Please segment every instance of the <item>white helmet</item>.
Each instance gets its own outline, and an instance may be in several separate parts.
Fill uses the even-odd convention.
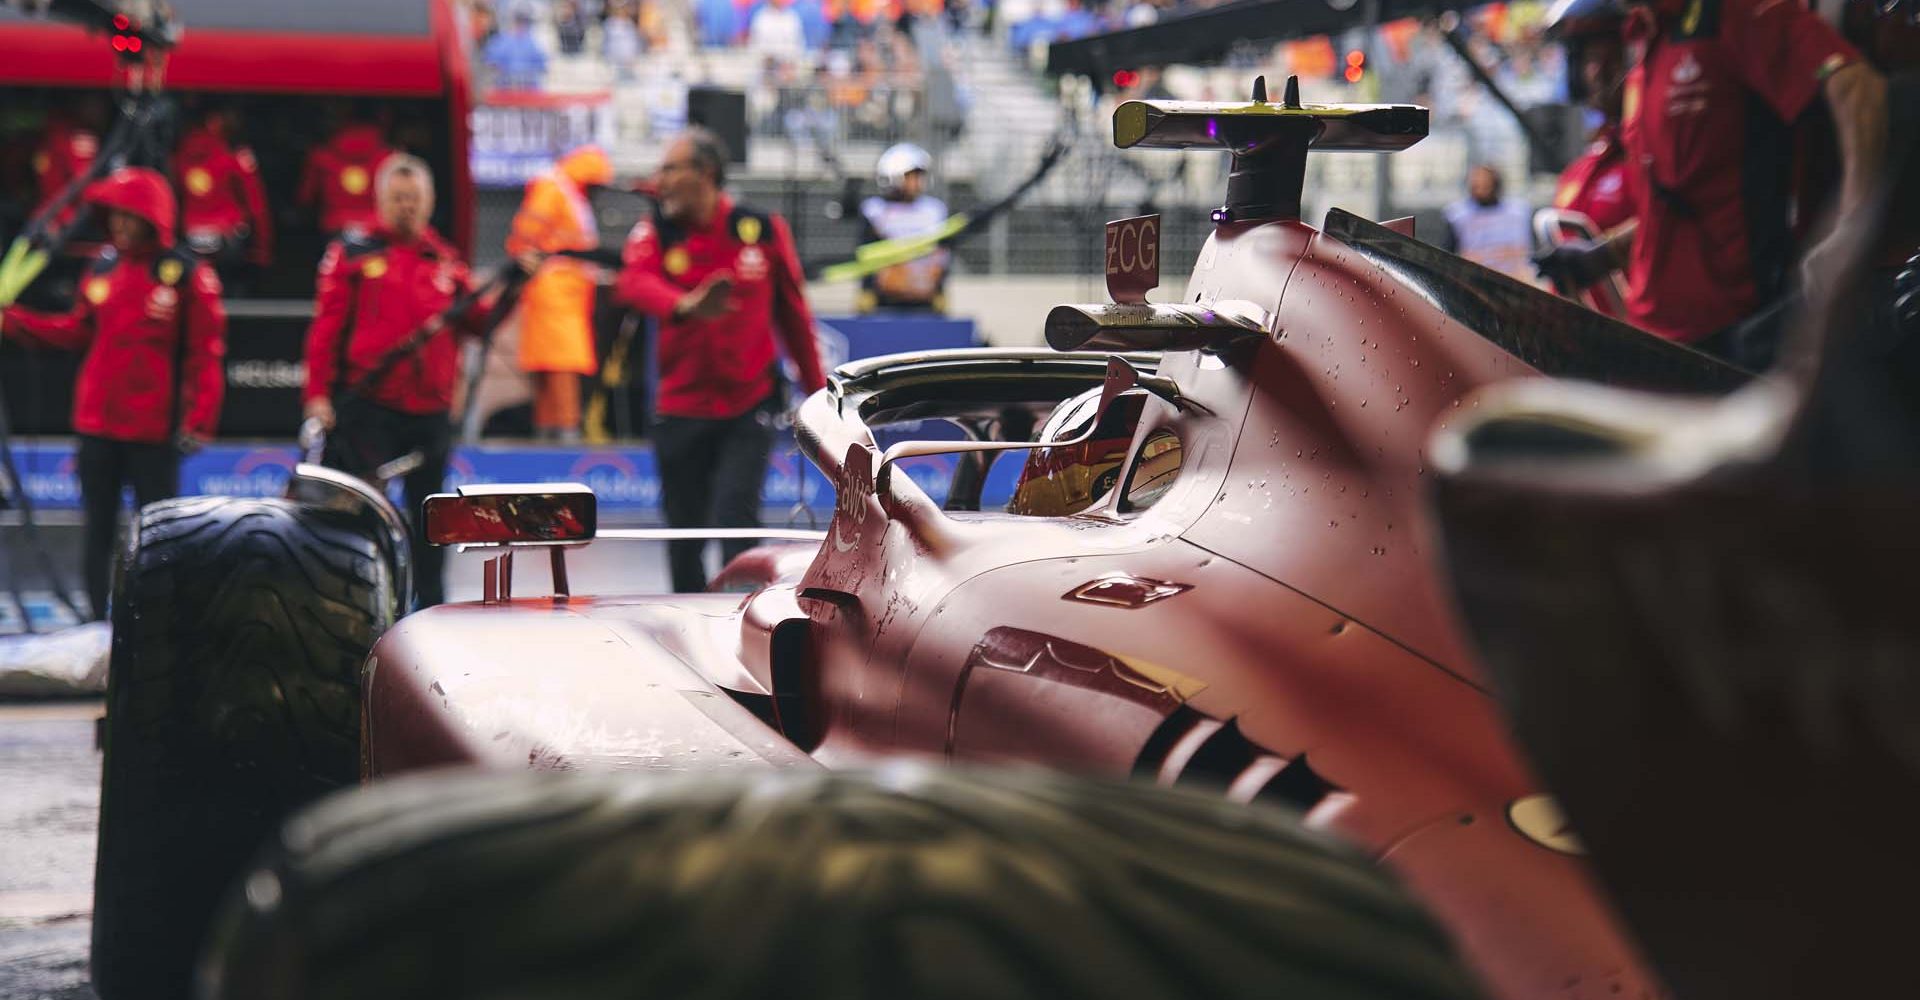
[[[930,172],[932,159],[924,149],[911,143],[898,143],[885,150],[878,159],[875,170],[876,183],[883,195],[893,196],[903,188],[906,176],[915,171]]]

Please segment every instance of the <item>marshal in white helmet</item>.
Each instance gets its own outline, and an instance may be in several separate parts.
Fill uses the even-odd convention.
[[[946,202],[926,193],[932,162],[928,152],[912,143],[900,143],[888,148],[876,162],[875,178],[881,194],[866,199],[860,206],[869,241],[913,238],[937,232],[950,216]],[[944,282],[951,260],[950,251],[938,247],[923,256],[878,271],[864,280],[861,301],[862,309],[944,310]]]

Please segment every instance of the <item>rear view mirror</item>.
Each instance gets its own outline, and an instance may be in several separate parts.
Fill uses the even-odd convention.
[[[581,544],[592,540],[597,530],[597,499],[591,488],[578,483],[542,484],[508,484],[462,487],[458,493],[430,495],[424,503],[423,521],[427,542],[436,545],[547,545]]]

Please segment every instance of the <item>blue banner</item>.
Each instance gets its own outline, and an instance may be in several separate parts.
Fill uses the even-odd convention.
[[[446,488],[483,483],[582,482],[593,488],[605,513],[647,521],[660,517],[660,484],[652,450],[646,445],[597,448],[560,448],[489,446],[456,448],[450,461]],[[182,470],[182,494],[257,497],[280,496],[299,455],[295,446],[271,444],[245,445],[217,444],[186,458]],[[38,510],[76,511],[81,508],[72,441],[64,438],[15,443],[15,459],[28,494]],[[765,510],[785,512],[799,503],[823,523],[833,509],[834,491],[824,476],[790,444],[774,448],[761,494]],[[902,462],[902,469],[933,498],[945,497],[955,463],[953,456],[931,456]],[[1008,500],[1024,451],[997,461],[983,491],[983,506],[1000,507]]]

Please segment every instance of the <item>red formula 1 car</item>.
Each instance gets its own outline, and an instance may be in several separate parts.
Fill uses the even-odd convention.
[[[1304,161],[1310,149],[1394,151],[1426,134],[1427,112],[1411,106],[1306,106],[1289,99],[1232,104],[1126,102],[1114,115],[1119,146],[1230,149],[1236,161],[1216,227],[1177,303],[1141,302],[1143,253],[1108,267],[1123,302],[1056,307],[1045,321],[1050,352],[979,350],[890,357],[848,364],[798,410],[798,440],[838,492],[823,538],[743,555],[721,581],[750,591],[657,597],[567,594],[565,547],[661,533],[596,531],[585,487],[537,486],[437,498],[428,514],[444,541],[503,546],[487,569],[487,600],[415,613],[384,632],[360,673],[282,689],[299,697],[236,693],[233,736],[180,745],[210,770],[301,774],[312,792],[356,774],[313,774],[301,726],[360,741],[359,777],[376,778],[453,763],[540,769],[836,768],[891,756],[1022,764],[1218,789],[1234,800],[1283,802],[1391,866],[1451,932],[1495,997],[1649,997],[1659,992],[1596,890],[1574,839],[1521,760],[1440,582],[1425,499],[1429,431],[1460,418],[1470,389],[1535,372],[1653,390],[1729,391],[1744,374],[1415,241],[1404,224],[1381,225],[1335,210],[1318,231],[1298,218]],[[979,510],[984,468],[1005,450],[1031,451],[1014,513]],[[940,452],[962,456],[948,496],[931,496],[900,463]],[[877,442],[886,424],[940,418],[961,425],[968,440]],[[216,796],[205,777],[191,791],[213,816],[239,811]],[[110,755],[102,858],[112,851],[115,789]],[[113,693],[109,717],[138,714],[135,691]],[[355,580],[340,580],[327,607],[353,604]],[[240,860],[197,859],[228,878]],[[555,594],[522,596],[547,577],[550,563]],[[228,671],[197,689],[212,704]],[[150,510],[141,533],[169,530]],[[127,593],[140,594],[137,549]],[[124,593],[116,616],[141,614]]]

